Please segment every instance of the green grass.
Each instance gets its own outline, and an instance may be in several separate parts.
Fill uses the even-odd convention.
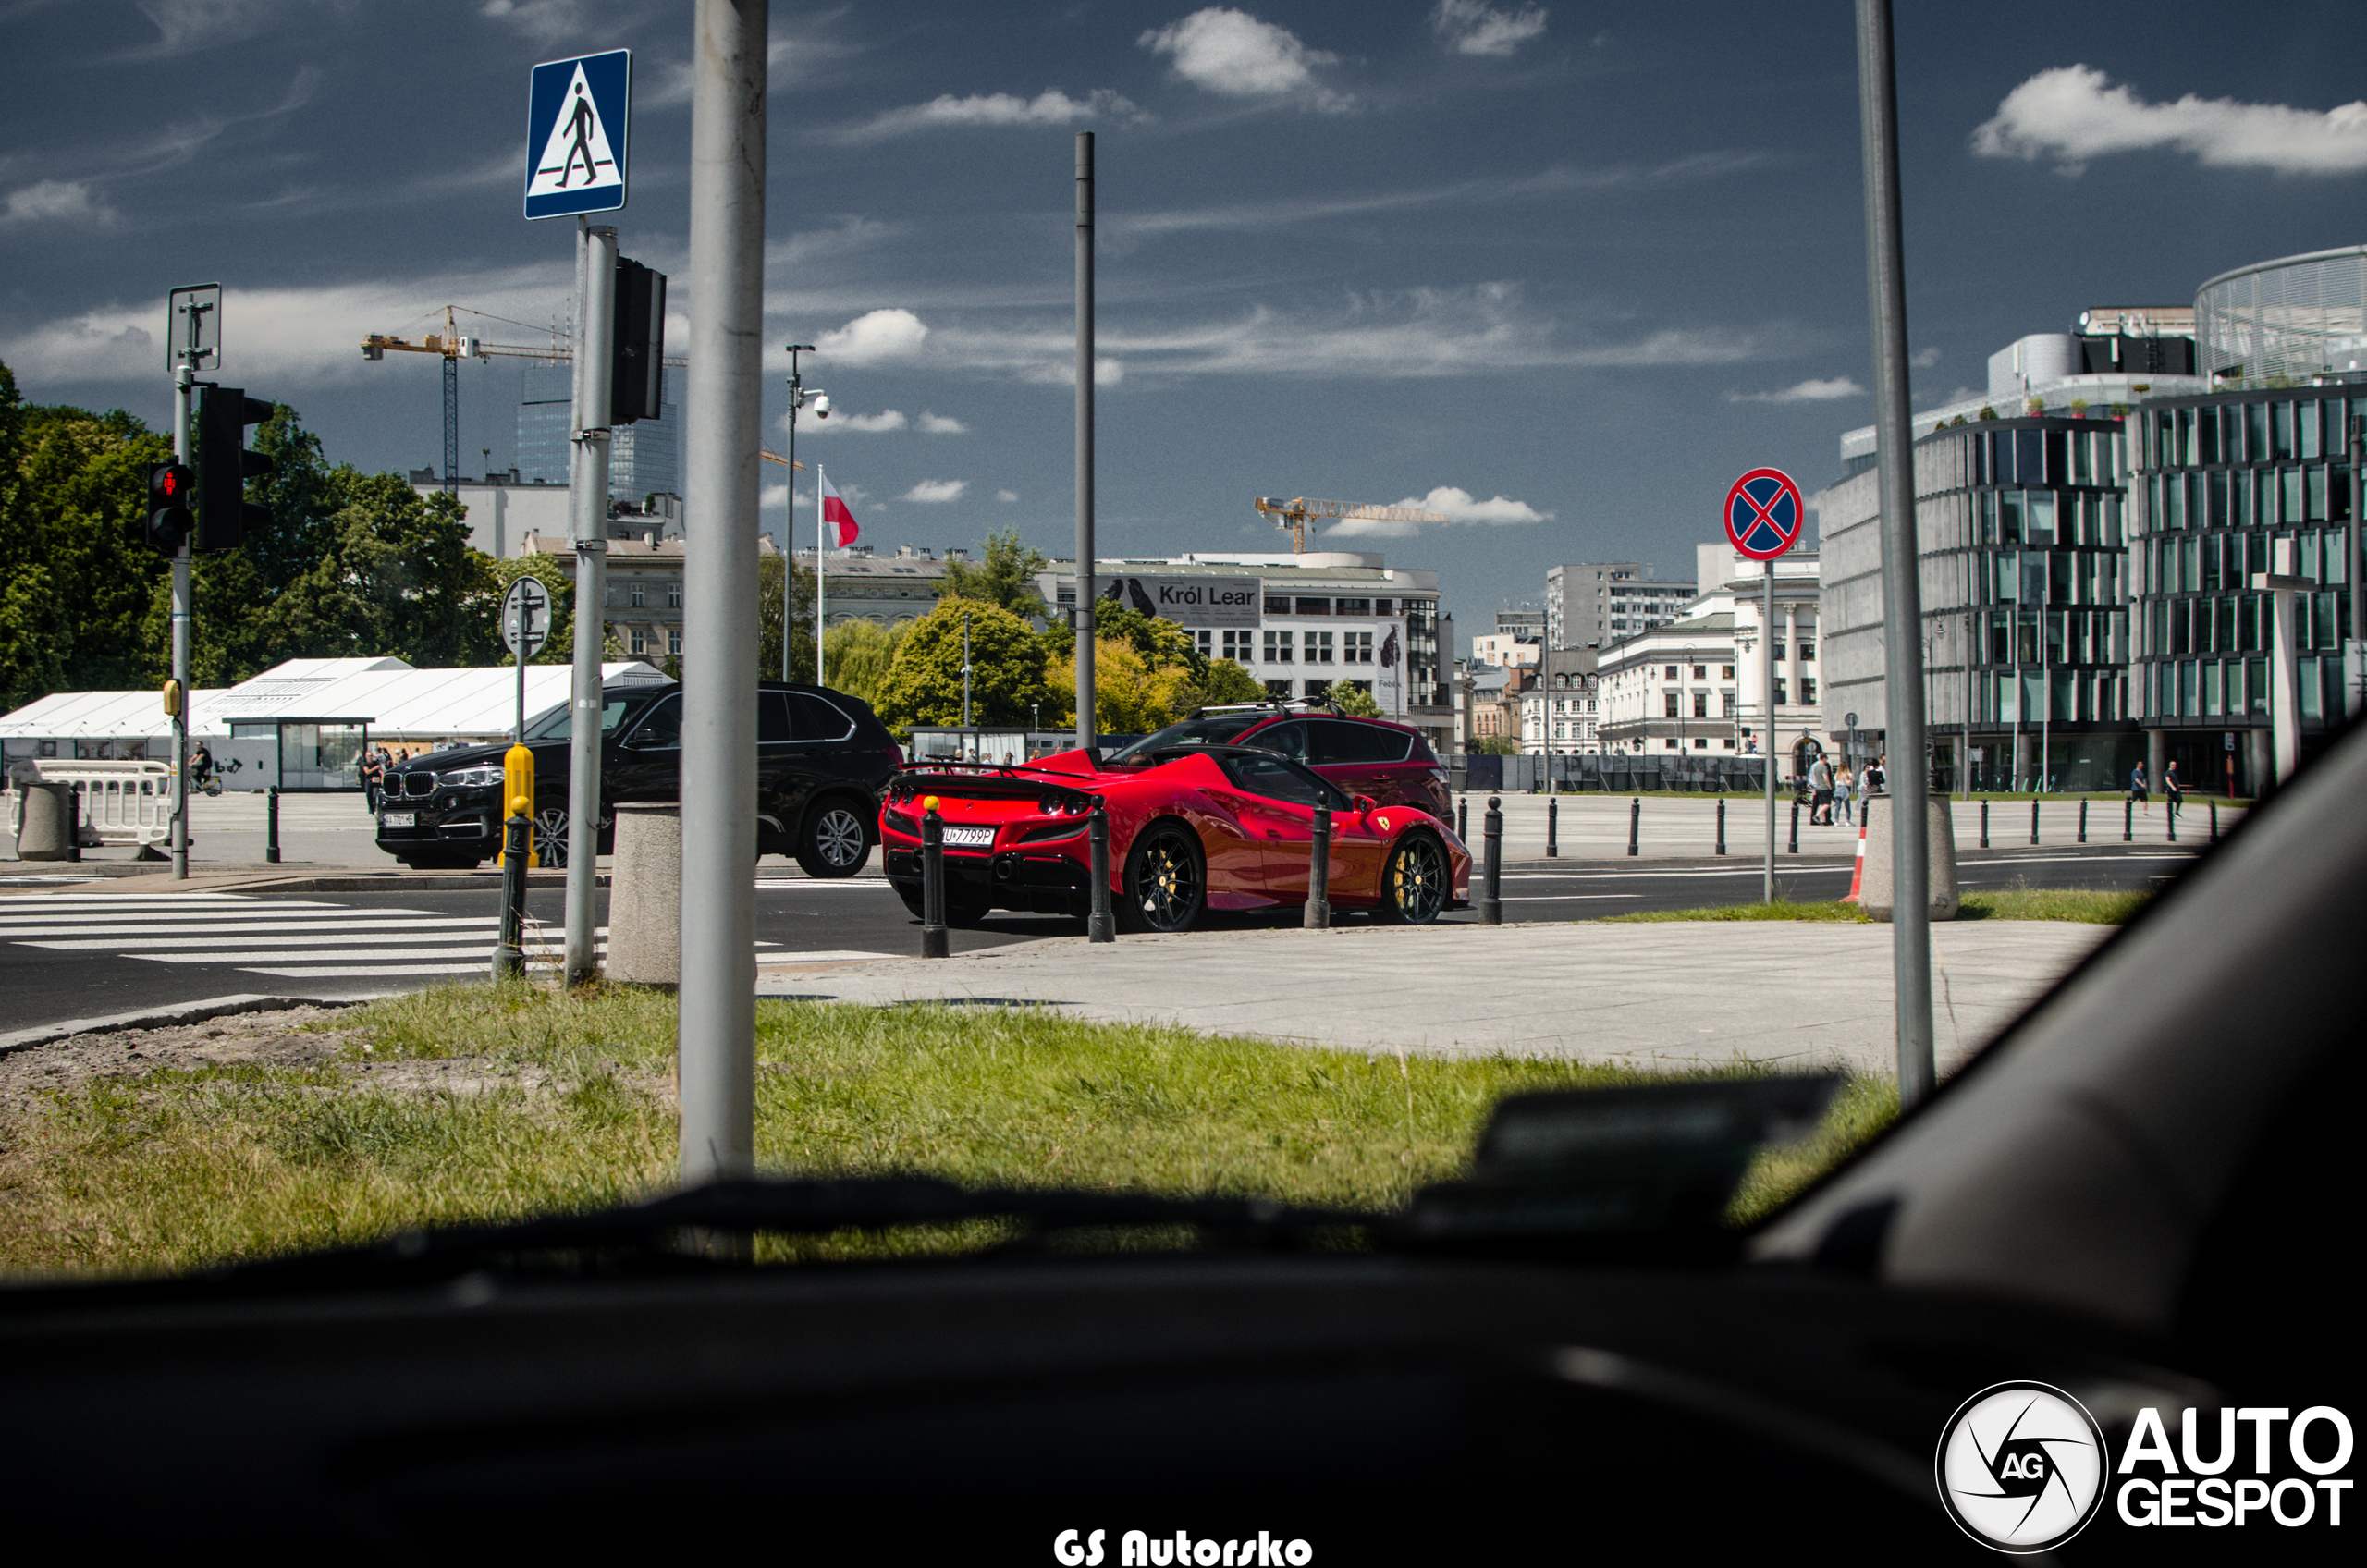
[[[89,1082],[53,1093],[0,1130],[0,1274],[142,1273],[377,1238],[402,1227],[627,1202],[671,1183],[677,1134],[668,1096],[675,1008],[671,996],[622,986],[571,997],[535,987],[448,987],[371,1004],[337,1020],[357,1034],[343,1064],[194,1069]],[[1385,1208],[1462,1170],[1486,1110],[1507,1091],[1662,1081],[1627,1069],[1532,1060],[1374,1057],[1068,1019],[1054,1011],[932,1006],[885,1009],[762,1000],[757,1012],[756,1134],[760,1166],[771,1172],[817,1175],[931,1172],[963,1182],[1201,1194],[1269,1194],[1295,1202]],[[1857,1079],[1814,1143],[1762,1158],[1737,1200],[1737,1212],[1760,1213],[1889,1115],[1886,1084]],[[841,1256],[978,1245],[991,1227],[767,1246],[771,1256]]]
[[[1962,894],[1958,918],[1964,920],[2032,920],[2108,925],[2125,924],[2152,895],[2148,892],[2019,888]],[[1836,901],[1779,902],[1753,903],[1670,911],[1636,912],[1603,917],[1597,923],[1788,921],[1868,923],[1858,904]]]

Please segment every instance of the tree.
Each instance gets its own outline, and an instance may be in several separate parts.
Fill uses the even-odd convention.
[[[906,620],[887,628],[868,620],[852,620],[828,629],[825,647],[828,675],[824,684],[877,706],[881,690],[897,654],[914,624]]]
[[[1380,718],[1384,717],[1377,702],[1364,688],[1345,680],[1333,681],[1327,692],[1331,700],[1344,715],[1370,718]]]
[[[1047,615],[1047,608],[1035,580],[1050,563],[1041,553],[1023,544],[1016,527],[987,535],[981,562],[974,564],[950,559],[944,565],[941,595],[993,604],[1032,623]]]
[[[541,553],[491,561],[492,591],[497,607],[518,579],[527,576],[535,577],[550,594],[552,602],[552,631],[541,652],[528,662],[544,665],[571,665],[575,636],[574,563],[571,557]],[[628,657],[620,637],[604,628],[602,662]],[[507,663],[509,658],[506,644],[501,643],[497,606],[494,627],[496,643],[491,652],[494,661]]]
[[[994,605],[964,599],[946,599],[911,625],[878,691],[874,705],[883,721],[903,732],[917,724],[959,724],[962,718],[963,633],[967,618],[973,665],[971,686],[974,722],[990,725],[1024,723],[1030,718],[1030,705],[1045,698],[1045,653],[1041,643],[1023,619]]]
[[[1179,664],[1153,665],[1129,642],[1107,636],[1096,638],[1095,700],[1097,731],[1106,734],[1149,733],[1187,716],[1198,704],[1198,689],[1188,670]],[[1074,725],[1074,672],[1073,651],[1048,669],[1048,684],[1058,696],[1062,722]]]
[[[1190,705],[1194,707],[1264,701],[1269,695],[1263,684],[1239,664],[1230,659],[1220,658],[1208,661],[1208,673],[1198,684]]]
[[[364,475],[342,467],[331,478],[342,504],[329,521],[326,548],[270,609],[286,656],[300,652],[314,656],[392,655],[423,668],[495,662],[501,649],[494,561],[469,546],[463,509],[454,496],[440,493],[423,497],[397,473]]]
[[[1510,737],[1491,736],[1480,738],[1472,742],[1471,751],[1477,754],[1507,756],[1516,754],[1516,749]]]
[[[762,679],[778,679],[781,667],[782,606],[781,600],[785,564],[790,565],[789,578],[792,598],[790,619],[791,655],[790,680],[802,682],[815,681],[813,630],[814,622],[814,576],[810,569],[785,562],[779,554],[766,554],[759,557],[759,674]]]

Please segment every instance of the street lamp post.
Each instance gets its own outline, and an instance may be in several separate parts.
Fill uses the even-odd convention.
[[[825,417],[828,405],[827,395],[818,389],[809,395],[803,388],[797,355],[816,350],[813,345],[791,344],[785,347],[791,357],[788,417],[789,496],[785,503],[783,537],[784,593],[782,618],[781,680],[785,682],[791,679],[791,653],[793,634],[793,546],[796,461],[795,453],[798,414],[810,399],[818,402],[817,417]],[[824,683],[821,600],[823,566],[820,541],[817,533],[816,580],[817,600],[816,684]]]

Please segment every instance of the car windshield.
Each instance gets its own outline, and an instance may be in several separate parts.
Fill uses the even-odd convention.
[[[1210,745],[1233,743],[1246,731],[1274,717],[1269,711],[1225,714],[1195,718],[1171,724],[1134,741],[1113,753],[1107,761],[1113,765],[1144,760],[1150,754],[1182,745]]]
[[[571,734],[571,707],[563,703],[546,709],[530,721],[525,728],[525,739],[532,741],[567,740]],[[615,692],[604,693],[601,728],[603,735],[614,734],[647,699]]]

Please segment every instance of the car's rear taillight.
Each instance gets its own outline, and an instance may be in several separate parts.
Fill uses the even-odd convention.
[[[887,749],[887,753],[892,766],[901,766],[904,764],[904,754],[900,746],[892,741]]]

